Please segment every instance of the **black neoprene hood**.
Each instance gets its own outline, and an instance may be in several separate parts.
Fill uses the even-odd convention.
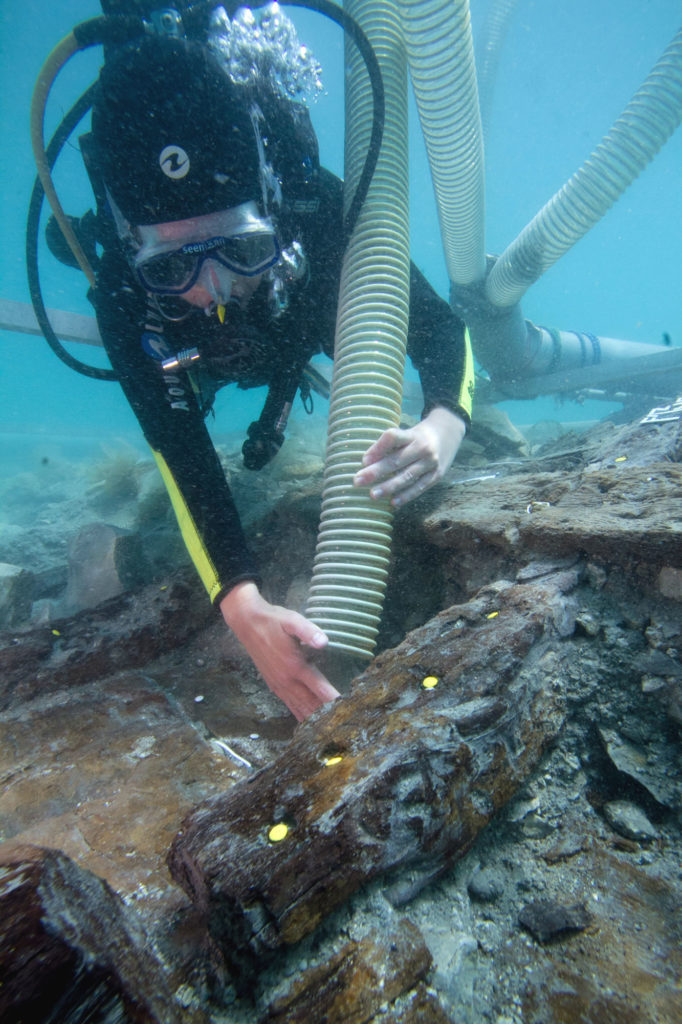
[[[261,197],[257,138],[251,116],[251,104],[244,89],[233,84],[212,53],[199,44],[171,38],[161,40],[157,37],[144,40],[112,56],[101,71],[92,117],[92,133],[98,170],[120,210],[131,224],[150,224],[184,219],[232,207]]]

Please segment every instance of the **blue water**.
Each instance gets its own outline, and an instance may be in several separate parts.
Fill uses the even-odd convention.
[[[585,159],[622,110],[671,39],[680,22],[680,0],[553,0],[519,0],[500,63],[487,155],[487,248],[500,252]],[[538,323],[657,344],[666,331],[677,346],[682,345],[682,132],[678,132],[605,218],[529,291],[523,302],[524,314]],[[0,331],[2,395],[0,406],[0,440],[5,454],[20,462],[45,444],[79,444],[78,453],[113,436],[134,440],[140,432],[116,385],[87,380],[63,366],[41,339]],[[100,13],[96,0],[68,0],[56,5],[39,0],[2,0],[0,47],[3,159],[0,163],[0,201],[4,243],[0,256],[0,297],[28,301],[23,255],[25,218],[34,175],[28,128],[31,91],[42,61],[73,24]],[[342,174],[343,43],[340,31],[317,15],[291,10],[302,40],[309,44],[323,64],[326,93],[312,109],[324,164]],[[448,293],[436,214],[415,111],[411,126],[413,257],[443,295]],[[57,81],[47,112],[47,134],[97,73],[98,52],[77,55]],[[43,255],[45,297],[49,306],[89,313],[83,277]],[[505,405],[519,424],[546,418],[585,420],[603,414],[613,407],[591,402],[584,405],[546,401]],[[58,166],[55,180],[67,212],[82,213],[90,204],[89,189],[76,148],[68,148]],[[231,430],[247,424],[258,413],[263,396],[227,390],[218,403],[217,429]],[[481,24],[487,3],[472,2],[474,30]],[[91,347],[73,346],[74,355],[90,360],[97,356]]]

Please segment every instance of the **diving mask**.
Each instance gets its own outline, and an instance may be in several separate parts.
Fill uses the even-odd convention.
[[[273,267],[280,260],[280,248],[270,219],[260,217],[255,201],[228,210],[169,224],[145,225],[136,228],[141,244],[134,255],[133,266],[141,285],[149,292],[164,295],[181,295],[191,289],[198,281],[205,262],[211,259],[234,274],[246,277],[254,277]]]

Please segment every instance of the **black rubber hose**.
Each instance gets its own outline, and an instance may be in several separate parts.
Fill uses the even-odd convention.
[[[283,0],[283,6],[301,7],[313,10],[335,21],[353,40],[361,53],[367,69],[373,96],[373,118],[369,146],[357,187],[347,212],[344,225],[344,246],[348,242],[356,224],[363,204],[366,198],[377,163],[381,147],[385,118],[385,96],[382,76],[376,55],[367,37],[356,21],[339,6],[329,0]]]
[[[114,381],[119,379],[113,370],[91,366],[72,356],[58,339],[51,325],[43,299],[40,281],[38,261],[38,246],[40,219],[45,192],[38,176],[34,184],[29,205],[26,233],[26,261],[29,291],[37,321],[51,349],[66,365],[84,375],[93,379]],[[46,155],[51,170],[62,148],[78,124],[90,109],[96,84],[92,84],[67,113],[55,132],[46,149]]]

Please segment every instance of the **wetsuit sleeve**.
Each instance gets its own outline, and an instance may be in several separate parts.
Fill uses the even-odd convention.
[[[472,403],[474,387],[474,365],[469,335],[462,322],[453,312],[447,302],[439,297],[416,266],[412,263],[410,283],[410,307],[407,351],[420,377],[425,403],[423,413],[425,417],[435,406],[442,406],[459,415],[468,427],[471,421]]]
[[[258,572],[246,544],[238,514],[215,449],[209,435],[188,372],[165,374],[159,362],[144,350],[141,339],[145,332],[152,335],[160,329],[160,324],[148,321],[144,295],[129,281],[126,263],[115,254],[105,254],[100,264],[95,300],[98,323],[105,347],[124,392],[150,446],[171,500],[186,546],[212,601],[217,602],[240,580],[258,580]]]

